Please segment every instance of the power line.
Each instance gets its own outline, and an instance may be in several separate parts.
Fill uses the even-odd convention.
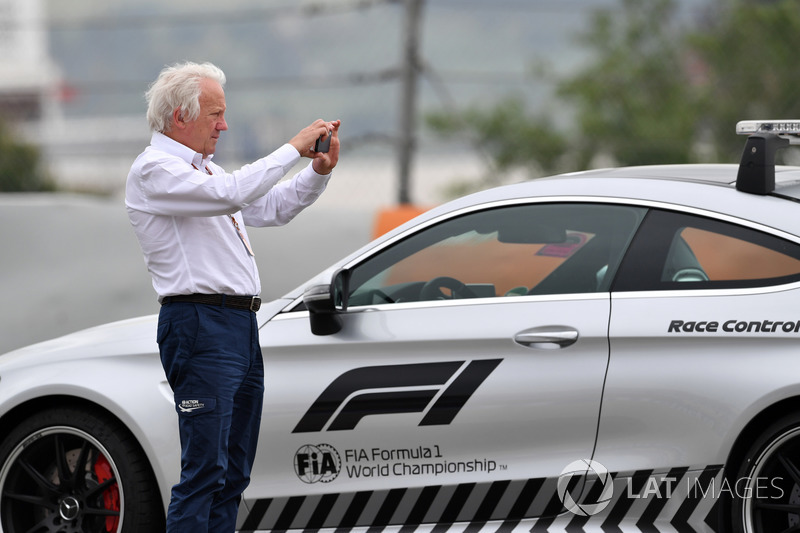
[[[352,12],[395,3],[399,0],[342,0],[335,3],[307,3],[298,5],[227,10],[155,13],[147,14],[130,14],[84,18],[51,18],[45,22],[52,31],[138,29],[165,26],[171,27],[185,25],[224,25],[250,23],[269,19],[326,16]]]
[[[335,15],[359,11],[364,11],[377,7],[405,3],[405,0],[339,0],[335,2],[313,2],[294,5],[269,6],[231,10],[220,10],[139,14],[122,14],[93,17],[51,18],[44,21],[49,29],[55,31],[113,30],[119,30],[190,25],[196,26],[205,25],[214,26],[252,23],[283,18],[304,18]],[[473,0],[427,0],[426,8],[458,10],[483,10],[512,12],[517,13],[521,11],[540,14],[574,12],[578,10],[616,7],[616,0],[527,0]]]
[[[485,0],[437,0],[428,2],[428,6],[432,8],[453,9],[460,9],[502,11],[512,11],[517,13],[521,11],[540,13],[559,13],[572,12],[589,9],[606,8],[614,8],[619,6],[619,0],[494,0],[490,2]]]
[[[317,88],[329,90],[337,88],[346,88],[357,86],[376,85],[395,82],[399,77],[399,70],[395,68],[390,68],[374,72],[356,72],[340,74],[333,74],[262,77],[237,77],[233,74],[228,74],[228,84],[227,91],[239,91],[261,89],[265,87],[278,88],[284,86],[293,90],[300,88]],[[150,80],[122,80],[118,81],[98,81],[68,82],[68,89],[78,93],[95,94],[114,94],[134,92],[143,92]]]
[[[266,87],[273,89],[288,88],[293,90],[312,89],[316,88],[329,90],[359,86],[379,85],[396,82],[400,76],[399,68],[389,68],[374,72],[358,72],[268,77],[238,77],[233,73],[228,73],[228,91],[260,90]],[[533,79],[530,74],[518,72],[472,72],[439,70],[437,74],[439,80],[447,80],[448,84],[498,85],[521,84],[530,83]],[[68,89],[87,94],[118,94],[136,92],[142,92],[151,80],[143,80],[95,81],[68,81]]]

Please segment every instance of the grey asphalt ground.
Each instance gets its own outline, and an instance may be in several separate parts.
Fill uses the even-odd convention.
[[[0,194],[0,354],[15,348],[107,322],[158,312],[158,304],[135,237],[129,225],[122,197],[103,198],[64,194]],[[320,202],[306,210],[286,227],[247,230],[257,257],[265,300],[277,297],[302,283],[337,260],[369,241],[375,214],[375,209],[358,206],[349,209]]]

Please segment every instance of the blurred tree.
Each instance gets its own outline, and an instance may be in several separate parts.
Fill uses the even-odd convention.
[[[532,116],[515,100],[502,101],[493,109],[471,109],[454,117],[436,113],[428,117],[428,123],[435,131],[450,135],[464,130],[492,156],[497,170],[505,170],[515,165],[549,171],[586,169],[598,155],[612,158],[615,164],[626,165],[724,161],[737,162],[744,142],[734,134],[735,123],[742,119],[800,117],[800,70],[795,66],[800,22],[797,0],[715,0],[693,26],[679,23],[676,0],[620,0],[619,8],[599,10],[593,16],[589,29],[577,39],[592,52],[594,59],[573,76],[557,82],[558,96],[575,108],[575,132],[568,134],[556,131],[552,125],[560,122],[546,115]]]
[[[499,175],[519,166],[526,167],[535,166],[537,171],[553,171],[568,147],[565,139],[550,126],[545,117],[531,118],[521,99],[511,97],[504,100],[490,110],[471,109],[459,114],[445,113],[432,113],[427,118],[428,125],[441,134],[450,137],[467,134],[475,149],[489,154],[490,170],[486,179],[488,185],[495,185]]]
[[[717,0],[714,8],[697,32],[688,36],[688,42],[705,68],[704,81],[703,116],[710,131],[710,138],[714,139],[718,157],[722,161],[738,161],[743,145],[742,138],[731,135],[736,121],[748,119],[800,118],[800,69],[798,65],[798,47],[800,43],[800,6],[796,0],[746,1]]]
[[[8,127],[0,122],[0,192],[22,192],[53,191],[55,187],[43,168],[38,147],[16,140]]]
[[[622,0],[621,13],[604,9],[595,13],[589,31],[578,38],[596,57],[595,62],[560,84],[559,94],[576,106],[579,145],[576,162],[579,168],[586,168],[597,154],[609,155],[620,165],[683,163],[691,160],[695,137],[695,124],[698,108],[697,89],[689,82],[684,58],[688,56],[680,30],[675,22],[676,5],[673,0]]]

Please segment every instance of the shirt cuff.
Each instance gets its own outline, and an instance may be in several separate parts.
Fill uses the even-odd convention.
[[[299,173],[301,181],[314,188],[325,188],[333,173],[323,174],[317,173],[313,167],[313,160]]]
[[[301,156],[297,150],[291,144],[287,143],[280,147],[271,154],[270,155],[274,157],[286,168],[293,166],[301,159]]]

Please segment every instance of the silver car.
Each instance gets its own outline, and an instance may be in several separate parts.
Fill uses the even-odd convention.
[[[800,530],[800,168],[774,165],[774,152],[795,136],[796,124],[741,124],[748,137],[740,165],[684,165],[594,170],[487,190],[440,206],[362,248],[282,298],[263,305],[258,314],[266,368],[266,393],[259,454],[239,512],[238,531],[429,531],[776,532]],[[155,345],[156,316],[104,325],[0,356],[0,532],[154,532],[163,530],[165,508],[180,469],[177,417]]]

